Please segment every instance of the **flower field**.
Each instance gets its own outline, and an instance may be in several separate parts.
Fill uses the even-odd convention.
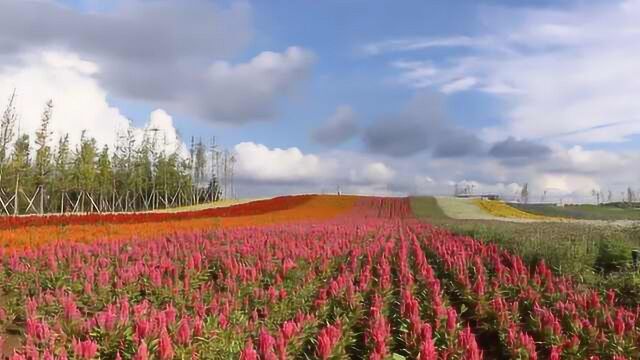
[[[558,219],[535,214],[523,211],[503,202],[499,201],[491,200],[486,200],[478,199],[473,201],[481,208],[486,211],[490,214],[494,216],[505,218],[519,219],[534,220],[558,220]]]
[[[52,225],[34,226],[39,231],[65,227],[70,240],[52,239],[25,247],[6,244],[0,251],[0,346],[5,356],[15,359],[171,359],[178,358],[263,360],[302,359],[638,359],[638,310],[619,306],[614,292],[602,293],[577,286],[568,278],[553,275],[543,262],[530,269],[516,256],[468,237],[458,236],[415,219],[408,199],[392,198],[311,196],[303,202],[265,212],[226,217],[183,219],[139,223]],[[97,231],[105,226],[128,229],[122,233],[104,234]],[[75,230],[85,232],[83,237],[72,239]]]
[[[204,230],[213,228],[280,223],[294,220],[331,218],[351,207],[356,197],[345,196],[338,198],[319,196],[297,196],[270,199],[224,208],[216,208],[199,211],[174,213],[144,213],[121,215],[86,215],[49,217],[50,224],[43,222],[38,216],[28,217],[34,220],[34,224],[0,230],[0,248],[28,249],[58,242],[76,242],[91,243],[97,241],[120,239],[144,239],[189,231]]]

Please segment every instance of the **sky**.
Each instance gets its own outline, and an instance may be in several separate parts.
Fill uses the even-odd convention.
[[[143,0],[0,0],[0,107],[16,88],[21,131],[33,132],[48,98],[54,101],[53,125],[57,136],[68,132],[75,142],[83,129],[102,143],[113,144],[118,133],[128,128],[161,128],[170,148],[185,152],[192,136],[208,141],[215,136],[216,142],[236,155],[236,191],[240,197],[309,192],[336,192],[385,195],[452,194],[455,184],[473,187],[474,191],[516,197],[526,182],[534,200],[590,202],[595,189],[619,198],[628,186],[640,188],[640,43],[640,0],[612,1],[425,1],[327,0],[323,1]]]

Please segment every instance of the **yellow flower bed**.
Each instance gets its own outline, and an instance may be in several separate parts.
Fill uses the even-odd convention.
[[[503,202],[490,200],[477,199],[473,202],[486,211],[492,215],[500,217],[509,218],[525,219],[536,220],[548,220],[553,219],[548,217],[529,213],[526,212],[513,207]]]

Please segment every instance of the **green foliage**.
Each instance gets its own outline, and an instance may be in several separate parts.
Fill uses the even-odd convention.
[[[541,215],[555,217],[560,217],[576,219],[593,220],[640,220],[640,210],[632,206],[628,203],[615,203],[595,205],[588,204],[559,206],[548,204],[515,204],[509,204],[525,212]]]
[[[429,197],[412,198],[412,207],[417,216],[438,226],[444,227],[455,233],[468,236],[497,245],[521,256],[531,267],[542,259],[558,273],[568,275],[587,285],[607,289],[616,289],[624,301],[635,306],[640,304],[640,275],[631,268],[631,249],[640,248],[640,226],[621,226],[591,225],[582,223],[550,222],[519,223],[489,220],[466,220],[444,219],[438,215],[438,211],[433,209],[434,204]]]
[[[436,199],[433,197],[427,196],[422,197],[413,197],[410,199],[411,207],[413,212],[418,218],[441,219],[449,219],[438,205]]]
[[[608,273],[620,270],[628,266],[631,260],[631,252],[632,248],[628,242],[623,239],[617,238],[613,238],[611,239],[601,240],[599,244],[597,257],[595,263],[595,268],[603,272]]]
[[[192,158],[181,156],[178,151],[168,152],[158,145],[156,129],[147,129],[141,136],[130,126],[112,147],[105,143],[100,149],[95,139],[83,131],[79,143],[72,150],[68,134],[60,137],[55,147],[52,143],[50,127],[53,115],[53,102],[47,102],[41,117],[40,125],[34,134],[34,146],[32,150],[29,134],[20,134],[15,138],[16,115],[13,94],[0,117],[0,194],[3,198],[2,212],[16,214],[79,211],[133,211],[184,206],[219,200],[221,196],[220,185],[217,178],[207,173],[207,154],[205,146],[200,142]]]

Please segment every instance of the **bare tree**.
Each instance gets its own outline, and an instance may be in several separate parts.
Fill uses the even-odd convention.
[[[15,89],[11,95],[0,120],[0,177],[7,158],[9,144],[11,143],[15,135],[15,124],[17,120],[15,105],[16,94]]]
[[[48,144],[50,138],[53,133],[49,130],[49,127],[53,112],[53,101],[49,100],[46,104],[42,115],[40,127],[36,133],[35,143],[37,146],[36,151],[35,166],[36,186],[40,196],[39,213],[44,213],[45,190],[48,180],[48,176],[51,169],[51,163],[52,157],[51,148]]]
[[[521,197],[521,201],[526,204],[529,200],[529,196],[528,183],[525,183],[522,188],[520,196]]]

